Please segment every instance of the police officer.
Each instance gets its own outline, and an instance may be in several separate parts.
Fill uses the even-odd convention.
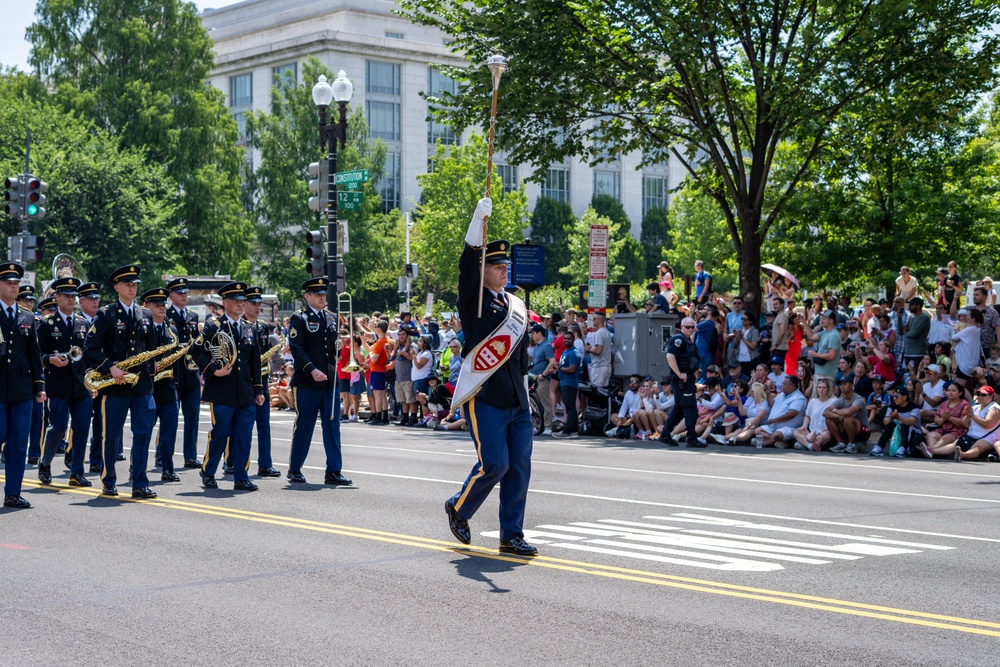
[[[110,496],[118,496],[116,466],[119,441],[123,440],[125,419],[130,418],[132,436],[131,449],[131,481],[133,498],[150,499],[157,496],[149,487],[147,472],[148,451],[155,414],[153,397],[152,362],[143,363],[126,371],[138,376],[135,384],[126,382],[126,372],[115,363],[155,348],[156,341],[150,313],[135,302],[141,268],[133,264],[117,268],[108,278],[118,296],[116,300],[100,309],[88,333],[84,349],[84,357],[87,367],[114,378],[115,384],[98,391],[103,423],[101,447],[103,453],[102,494]]]
[[[91,392],[92,404],[90,453],[89,460],[89,473],[101,474],[103,467],[103,454],[101,450],[102,430],[102,420],[100,414],[100,402],[97,398],[96,392]],[[86,321],[88,330],[94,324],[100,304],[99,284],[95,281],[81,284],[78,290],[80,310],[80,317]]]
[[[36,334],[33,314],[17,306],[18,285],[24,274],[24,268],[15,263],[0,264],[0,331],[4,339],[0,346],[0,441],[6,442],[4,501],[3,506],[21,509],[31,507],[30,503],[20,495],[25,467],[29,434],[26,428],[30,423],[32,402],[41,403],[46,400],[44,374]]]
[[[45,438],[38,473],[40,482],[49,485],[52,481],[51,463],[60,443],[71,425],[72,438],[69,485],[87,487],[93,485],[84,476],[84,460],[92,410],[91,393],[83,383],[86,366],[81,356],[89,327],[85,318],[73,314],[81,281],[73,277],[63,277],[52,283],[58,308],[58,312],[42,319],[38,328],[38,339],[46,374],[46,385],[48,389],[48,416],[50,425]],[[81,357],[74,361],[71,352],[73,348]]]
[[[459,541],[469,545],[471,537],[468,521],[480,507],[496,484],[500,484],[500,552],[526,556],[537,555],[537,548],[525,541],[523,531],[524,513],[529,480],[533,429],[528,404],[526,376],[529,367],[527,326],[522,328],[519,338],[510,341],[510,352],[463,408],[479,458],[459,491],[444,503],[451,531]],[[470,223],[459,265],[458,308],[465,335],[462,357],[466,357],[515,313],[513,297],[506,294],[509,243],[505,239],[486,244],[483,287],[480,291],[480,258],[485,235],[484,224],[492,209],[491,199],[481,199]],[[528,316],[522,307],[519,316],[523,325]],[[482,313],[477,309],[480,295],[482,299]]]
[[[670,369],[670,381],[675,403],[659,439],[662,442],[670,446],[678,446],[671,433],[674,428],[684,418],[686,429],[686,446],[690,448],[707,447],[698,441],[696,432],[697,412],[695,373],[699,368],[699,358],[694,339],[696,322],[691,318],[683,318],[680,324],[680,331],[674,334],[668,341],[667,363]]]
[[[168,368],[155,364],[154,369],[153,398],[155,409],[154,423],[159,420],[158,436],[155,449],[155,458],[161,470],[161,481],[168,482],[181,481],[175,472],[173,459],[176,442],[179,410],[176,385],[173,374],[177,365],[172,365]],[[176,330],[166,316],[168,293],[166,288],[153,288],[143,293],[141,297],[143,304],[150,312],[155,338],[155,348],[173,343],[178,337]]]
[[[293,433],[288,480],[293,483],[306,483],[302,468],[307,456],[316,420],[319,414],[326,459],[325,485],[349,485],[353,482],[341,474],[342,463],[339,414],[341,408],[338,395],[335,391],[337,352],[336,347],[339,337],[338,323],[332,312],[326,310],[328,282],[325,277],[309,279],[302,286],[307,306],[291,315],[289,326],[289,343],[295,367],[291,382],[296,412]]]
[[[258,453],[257,466],[258,470],[257,475],[263,477],[280,477],[282,473],[273,467],[271,451],[270,414],[271,408],[269,399],[256,406],[255,420],[257,436]],[[253,327],[258,348],[258,354],[262,355],[269,348],[269,327],[259,320],[262,306],[263,289],[258,286],[247,287],[246,293],[245,321],[248,326]],[[267,396],[269,370],[268,365],[261,362],[261,383]]]
[[[200,474],[205,488],[218,488],[215,473],[230,440],[234,459],[237,463],[234,473],[234,490],[256,491],[258,487],[248,479],[247,471],[256,406],[262,405],[266,399],[261,385],[260,358],[254,328],[240,322],[244,311],[246,283],[230,282],[219,290],[224,310],[222,317],[213,317],[208,320],[200,336],[191,347],[191,355],[205,376],[204,399],[209,402],[212,413],[212,426],[209,432],[209,442]],[[221,346],[216,334],[230,336],[236,348],[236,356],[227,364],[214,358],[209,346]]]
[[[184,418],[183,451],[185,468],[201,468],[202,464],[197,455],[197,446],[202,380],[198,367],[192,358],[190,352],[176,362],[174,373],[181,409]],[[167,309],[167,317],[172,323],[179,337],[179,346],[186,346],[199,335],[199,315],[187,308],[189,287],[186,278],[176,278],[167,283],[166,288],[169,292],[170,304]]]

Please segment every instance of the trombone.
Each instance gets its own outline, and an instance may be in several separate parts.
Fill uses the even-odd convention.
[[[338,311],[342,313],[346,310],[348,312],[349,332],[349,355],[348,362],[341,370],[346,373],[360,372],[361,368],[357,363],[355,358],[354,331],[353,303],[351,295],[346,292],[338,293]]]

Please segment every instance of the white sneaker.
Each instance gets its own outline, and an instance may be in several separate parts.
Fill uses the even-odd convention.
[[[751,440],[751,444],[756,448],[761,449],[763,448],[763,441],[758,437],[753,437]]]
[[[901,445],[893,455],[894,457],[901,458],[905,458],[906,454],[905,447],[902,446]]]
[[[882,457],[884,454],[882,448],[877,445],[875,445],[870,452],[869,455],[873,457]]]
[[[348,419],[349,422],[356,422],[357,420],[357,415],[355,414],[351,414]]]
[[[541,435],[546,436],[552,436],[553,432],[551,428],[546,428],[542,433]]]

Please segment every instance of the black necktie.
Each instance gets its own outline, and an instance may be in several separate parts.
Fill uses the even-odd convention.
[[[13,307],[8,306],[6,309],[7,314],[7,318],[13,322],[14,318],[14,312]]]
[[[161,324],[157,326],[157,332],[160,340],[164,340],[165,336],[164,328],[162,324]]]

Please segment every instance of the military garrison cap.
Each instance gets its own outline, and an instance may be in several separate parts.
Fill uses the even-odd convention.
[[[188,284],[186,278],[180,277],[182,278],[176,278],[170,281],[166,285],[166,289],[168,292],[187,293],[189,290]]]
[[[329,282],[326,277],[318,277],[307,280],[302,285],[303,291],[309,293],[326,293],[328,288]]]
[[[119,268],[112,272],[108,279],[110,283],[114,284],[120,282],[133,283],[137,283],[141,282],[139,278],[141,271],[141,267],[134,265],[128,265]]]
[[[237,281],[235,282],[231,282],[221,287],[218,293],[223,299],[227,299],[239,301],[246,301],[245,291],[247,287],[246,283]]]
[[[51,284],[51,288],[54,289],[56,293],[68,295],[77,296],[79,288],[82,282],[80,279],[72,277],[64,277],[56,280]]]
[[[496,240],[487,244],[486,248],[485,261],[488,264],[510,264],[510,259],[508,255],[510,248],[510,243],[505,240]]]
[[[24,268],[18,264],[10,262],[0,265],[0,281],[20,281],[24,275]]]
[[[244,293],[247,300],[252,303],[261,303],[262,299],[263,291],[261,287],[257,286],[252,286],[247,288]]]
[[[169,296],[168,289],[161,287],[149,289],[140,296],[143,303],[150,303],[162,305],[166,304]]]

